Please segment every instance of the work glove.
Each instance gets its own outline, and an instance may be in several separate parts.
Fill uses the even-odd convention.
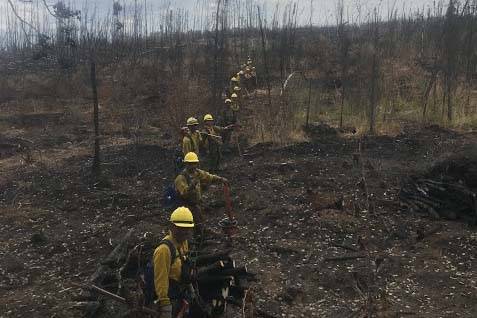
[[[169,305],[159,307],[159,317],[162,318],[173,318],[172,315],[172,305],[169,304]]]

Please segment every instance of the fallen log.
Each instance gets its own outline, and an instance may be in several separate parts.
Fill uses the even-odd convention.
[[[114,266],[121,266],[120,261],[127,258],[128,252],[128,244],[132,236],[133,231],[131,229],[121,240],[116,246],[112,252],[100,263],[100,265],[90,278],[89,283],[96,286],[98,285],[101,286],[107,285],[107,282],[116,280],[117,276],[115,272]],[[99,299],[98,299],[97,295],[92,294],[87,297],[89,299],[95,298],[95,301],[91,301],[91,305],[84,307],[85,315],[87,317],[95,317],[102,307],[104,303]]]
[[[344,244],[332,243],[331,245],[335,247],[342,248],[353,252],[357,252],[359,251],[358,249],[351,246],[345,245]]]
[[[225,266],[223,261],[217,261],[219,262],[212,263],[212,264],[198,269],[198,274],[200,277],[200,275],[216,273],[221,272],[224,268]]]
[[[198,284],[203,285],[219,285],[224,287],[227,286],[231,286],[231,283],[234,278],[233,276],[218,276],[204,275],[199,277],[198,276],[197,282]]]
[[[334,261],[342,261],[358,259],[363,258],[365,258],[369,255],[365,254],[357,254],[355,255],[347,255],[332,257],[328,257],[324,259],[325,262]]]
[[[116,278],[116,274],[111,274],[111,267],[115,266],[120,266],[120,261],[126,259],[128,252],[128,244],[132,236],[133,230],[130,230],[122,239],[116,246],[114,249],[101,264],[94,274],[91,276],[90,281],[93,284],[102,286],[104,279],[110,275]]]
[[[95,285],[87,286],[88,285],[73,284],[81,288],[96,292],[113,300],[124,304],[128,304],[128,301],[124,298],[118,295],[114,294],[99,287]],[[135,309],[143,312],[154,315],[158,315],[160,314],[156,311],[146,307],[140,307]]]
[[[205,255],[198,256],[195,261],[195,266],[200,267],[206,266],[219,261],[230,261],[230,257],[229,255],[231,251],[227,249],[227,251],[220,253]]]
[[[228,276],[237,276],[244,277],[249,274],[245,265],[242,267],[226,269],[223,270],[218,273],[219,275]]]
[[[433,216],[437,216],[443,218],[452,220],[461,219],[472,222],[477,221],[477,196],[475,192],[463,184],[452,182],[438,181],[426,178],[410,178],[403,183],[399,195],[402,204],[416,212],[429,213]]]

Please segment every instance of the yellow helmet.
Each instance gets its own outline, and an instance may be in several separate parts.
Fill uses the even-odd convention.
[[[197,119],[193,117],[190,117],[187,121],[187,126],[199,125],[199,123]]]
[[[212,115],[211,114],[207,114],[205,115],[203,120],[206,121],[213,121],[214,119]]]
[[[225,101],[226,105],[227,103],[231,103],[231,99],[226,99]]]
[[[235,93],[234,92],[231,96],[231,98],[238,98],[238,95]]]
[[[234,91],[241,91],[241,88],[237,86],[235,86],[234,89]]]
[[[193,216],[191,212],[188,208],[184,207],[180,207],[173,211],[173,212],[170,217],[170,222],[174,224],[175,226],[185,228],[192,228],[194,227],[194,223]]]
[[[233,82],[237,82],[238,81],[236,77],[232,77],[231,80]]]
[[[198,155],[197,154],[193,152],[190,152],[186,154],[183,160],[184,163],[198,163],[199,161]]]

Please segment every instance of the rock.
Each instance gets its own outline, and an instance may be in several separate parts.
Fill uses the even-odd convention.
[[[303,294],[303,292],[302,290],[298,288],[293,286],[290,286],[286,288],[284,293],[282,297],[284,301],[290,304],[291,303],[297,299],[297,298]]]
[[[41,231],[36,233],[35,233],[30,237],[30,241],[33,245],[38,246],[45,245],[48,241],[47,236]]]

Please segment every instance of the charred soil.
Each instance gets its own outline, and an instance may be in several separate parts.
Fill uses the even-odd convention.
[[[219,173],[231,180],[234,206],[239,222],[239,233],[233,243],[233,256],[257,275],[259,281],[253,288],[256,307],[278,317],[477,317],[477,233],[475,227],[463,222],[447,221],[412,212],[400,205],[399,194],[403,178],[429,170],[438,158],[446,158],[476,143],[477,135],[429,127],[421,129],[411,129],[399,136],[344,137],[338,132],[312,134],[309,141],[279,148],[271,144],[258,144],[245,150],[242,157],[230,155],[225,158],[227,166]],[[94,183],[90,178],[92,140],[89,132],[78,129],[85,124],[80,121],[75,125],[70,121],[66,130],[32,127],[27,137],[35,146],[27,158],[21,147],[2,158],[0,229],[0,317],[80,317],[83,313],[71,309],[71,295],[78,291],[74,284],[86,282],[118,240],[131,228],[137,236],[145,232],[165,233],[169,212],[160,204],[164,189],[174,178],[172,142],[151,134],[139,140],[110,135],[103,140],[103,175],[106,182]],[[209,224],[216,229],[224,214],[222,189],[211,186],[207,195]],[[25,131],[24,121],[16,136],[8,136],[9,145]]]

